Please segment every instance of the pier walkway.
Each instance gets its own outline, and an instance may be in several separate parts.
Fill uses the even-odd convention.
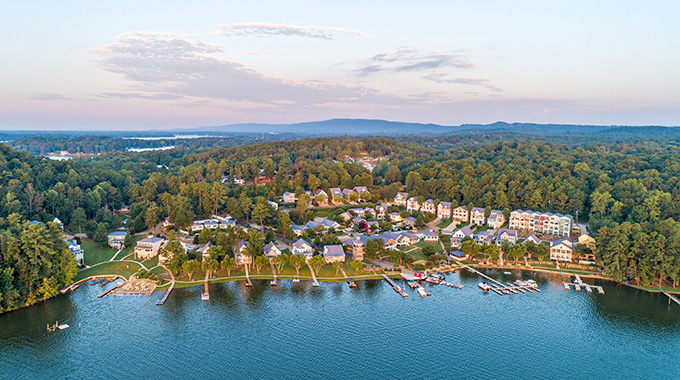
[[[662,293],[666,295],[669,299],[669,304],[671,300],[675,302],[676,304],[680,305],[680,300],[676,297],[669,293],[665,291],[662,291]]]
[[[340,270],[342,273],[344,277],[349,285],[350,288],[352,288],[356,287],[356,283],[349,278],[346,273],[344,269],[345,268],[340,268]]]
[[[533,293],[533,291],[541,292],[538,288],[534,288],[530,286],[521,286],[509,284],[504,284],[473,268],[464,264],[460,263],[458,264],[475,273],[481,277],[489,281],[490,289],[489,289],[497,294],[501,295],[513,293],[518,295],[520,290],[523,294],[527,294],[525,292]]]
[[[307,261],[307,265],[309,268],[310,272],[313,279],[313,283],[312,283],[314,287],[319,287],[320,285],[318,281],[315,273],[313,269],[309,263]]]
[[[403,297],[408,297],[408,293],[398,285],[390,278],[385,274],[383,274],[384,279],[393,287],[393,289]]]
[[[591,285],[583,282],[578,274],[574,274],[575,278],[574,282],[570,283],[564,282],[563,284],[565,289],[569,290],[572,285],[576,291],[580,291],[582,287],[588,292],[592,293],[593,289],[597,290],[599,294],[604,294],[604,291],[602,287],[603,286]]]
[[[245,264],[245,268],[246,284],[247,287],[252,287],[252,282],[250,278],[249,269],[248,264]]]
[[[272,272],[273,278],[270,282],[270,286],[277,286],[278,282],[277,277],[277,275],[274,264],[270,261],[270,264]]]

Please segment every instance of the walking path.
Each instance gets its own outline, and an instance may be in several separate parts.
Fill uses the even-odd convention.
[[[309,263],[307,261],[307,266],[309,267],[311,275],[313,279],[313,286],[317,287],[319,286],[319,282],[317,280],[316,275],[313,269]]]
[[[118,250],[109,261],[109,262],[114,261],[114,260],[118,254],[122,251],[122,248]]]

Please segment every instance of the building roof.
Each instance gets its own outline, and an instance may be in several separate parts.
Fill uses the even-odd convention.
[[[467,206],[463,205],[459,206],[455,209],[461,209],[466,211],[468,210]]]
[[[311,244],[310,244],[303,239],[299,238],[294,244],[293,242],[293,247],[297,249],[306,249],[307,247],[310,249],[312,248]]]
[[[323,256],[326,257],[338,257],[345,256],[345,253],[343,248],[342,245],[325,245],[324,248]]]
[[[513,229],[499,229],[498,234],[499,237],[503,235],[503,234],[507,235],[511,237],[517,237],[517,231]]]
[[[473,212],[478,212],[484,214],[485,212],[485,208],[481,207],[473,207],[471,211],[471,212],[475,213]]]
[[[264,246],[264,251],[265,255],[268,255],[270,253],[279,254],[280,252],[280,250],[272,241]]]
[[[434,201],[431,199],[427,199],[427,200],[423,202],[423,205],[427,204],[431,204],[434,205]]]
[[[127,233],[123,231],[115,231],[117,232],[113,232],[109,234],[108,233],[108,237],[125,237]]]
[[[473,232],[469,225],[467,225],[457,230],[456,232],[460,232],[459,231],[465,235],[466,236],[472,236],[473,234]]]
[[[525,213],[529,214],[533,216],[546,216],[550,217],[551,216],[555,216],[560,218],[564,217],[573,220],[573,216],[569,214],[552,213],[546,212],[537,212],[529,210],[523,210],[519,209],[517,210],[512,211],[514,212],[521,213]]]
[[[163,238],[155,237],[148,237],[138,241],[138,243],[156,243],[164,240]]]
[[[565,239],[554,240],[556,241],[551,241],[550,246],[551,248],[557,246],[561,244],[563,244],[569,247],[570,249],[573,245],[573,243],[570,239],[564,238]]]
[[[448,209],[451,208],[451,202],[443,202],[443,201],[439,203],[438,207],[440,207],[444,209]]]

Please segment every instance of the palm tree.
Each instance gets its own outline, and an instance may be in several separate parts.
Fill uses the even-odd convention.
[[[336,271],[336,276],[338,275],[340,270],[343,266],[343,262],[337,261],[332,263],[333,266]]]
[[[353,260],[350,264],[350,265],[358,274],[359,270],[363,267],[363,262],[360,260]]]
[[[204,271],[206,271],[207,276],[210,277],[212,273],[220,267],[220,264],[216,259],[212,258],[206,258],[206,259],[202,261],[202,267]]]

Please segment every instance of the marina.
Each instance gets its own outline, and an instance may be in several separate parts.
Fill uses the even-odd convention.
[[[485,279],[486,281],[477,285],[486,292],[491,291],[499,295],[519,294],[520,292],[524,294],[529,293],[534,293],[532,291],[541,292],[532,280],[524,281],[519,280],[512,284],[513,283],[504,284],[481,272],[465,264],[459,264],[463,267]]]

